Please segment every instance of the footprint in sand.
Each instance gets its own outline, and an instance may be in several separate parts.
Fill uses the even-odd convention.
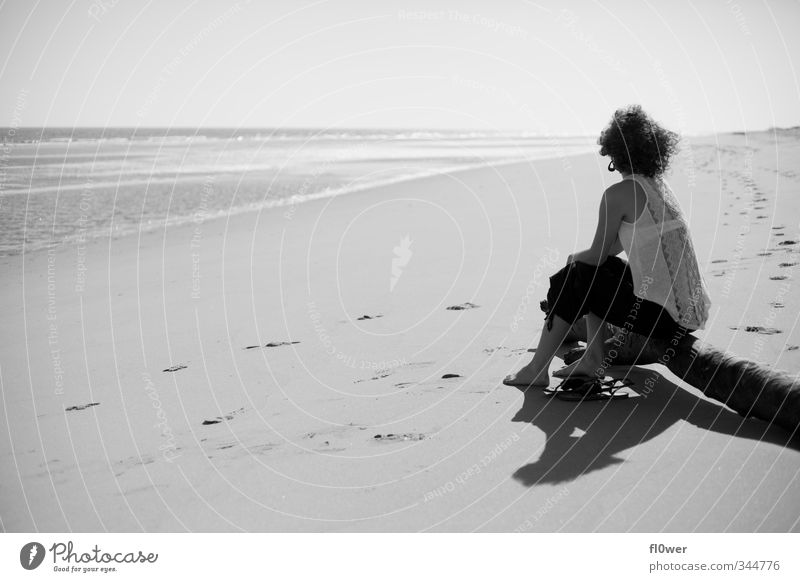
[[[447,379],[463,377],[461,375],[457,374],[447,373],[442,376],[442,379]]]
[[[214,419],[209,420],[205,420],[200,424],[205,425],[211,425],[219,423],[224,421],[228,421],[232,420],[237,416],[243,414],[245,410],[244,407],[241,408],[226,414],[222,416],[219,416]]]
[[[84,410],[91,407],[96,406],[100,404],[99,402],[98,402],[87,403],[89,404],[71,406],[65,409],[65,411],[77,411]]]
[[[776,328],[772,328],[760,326],[746,326],[742,327],[732,327],[729,329],[736,330],[743,330],[743,331],[768,335],[783,333],[782,331]]]
[[[712,264],[724,263],[729,262],[725,259],[716,259],[711,261]]]
[[[366,315],[366,314],[357,318],[358,321],[369,320],[375,319],[383,317],[383,315],[382,314],[372,315]]]
[[[523,353],[530,352],[534,352],[537,350],[534,348],[510,348],[503,346],[499,346],[492,348],[487,348],[483,349],[483,352],[490,355],[496,352],[501,351],[508,352],[507,357],[512,357]]]
[[[243,458],[247,458],[269,452],[278,447],[280,443],[266,443],[254,445],[246,445],[240,441],[223,443],[214,449],[217,451],[228,451],[224,453],[220,453],[221,459],[233,461]],[[215,455],[207,454],[207,458],[212,459],[216,458]]]
[[[796,345],[787,345],[786,350],[789,351],[795,351],[799,349],[800,349],[800,346]]]
[[[162,371],[164,372],[175,372],[184,369],[188,368],[188,366],[184,364],[178,364],[167,368]]]
[[[786,227],[782,225],[780,226],[776,226],[772,227],[772,230],[781,230],[785,228]]]
[[[788,267],[792,267],[798,265],[798,263],[796,262],[786,262],[782,263],[778,263],[780,264],[777,266],[784,268]]]
[[[416,384],[416,382],[400,382],[402,383],[397,383],[393,385],[393,386],[397,388],[401,388],[412,385]]]
[[[424,361],[422,362],[410,362],[391,369],[383,370],[372,377],[364,379],[354,380],[353,383],[358,383],[368,381],[383,379],[393,374],[399,370],[417,369],[426,367],[435,363],[434,361]]]
[[[115,477],[120,477],[130,470],[143,466],[152,464],[155,462],[155,458],[146,454],[141,456],[133,456],[117,461],[113,464],[114,473]]]
[[[398,434],[390,433],[385,435],[379,434],[374,435],[373,440],[380,442],[387,442],[410,441],[418,441],[426,438],[424,434],[418,433],[408,433]]]
[[[770,302],[770,306],[777,309],[782,308],[786,307],[785,306],[782,302],[774,301],[772,302]]]
[[[782,241],[777,244],[780,246],[788,246],[797,244],[797,241],[791,240],[785,240],[787,241]]]
[[[788,276],[782,275],[777,275],[773,276],[770,276],[769,279],[772,280],[778,280],[776,281],[784,280],[788,279]]]
[[[464,310],[477,308],[480,306],[470,302],[467,302],[462,304],[457,305],[449,306],[445,309],[450,310]]]
[[[279,446],[280,443],[264,443],[247,447],[246,446],[246,451],[248,455],[261,454],[272,451],[274,449]]]
[[[270,342],[262,346],[260,345],[253,345],[245,347],[244,349],[247,350],[259,348],[271,348],[292,345],[301,343],[298,341],[280,341],[278,342]]]
[[[354,380],[353,383],[359,383],[369,381],[377,380],[385,378],[391,375],[393,373],[388,371],[387,372],[383,372],[369,378],[363,379]]]

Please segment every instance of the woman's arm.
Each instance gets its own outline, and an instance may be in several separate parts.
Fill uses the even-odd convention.
[[[616,239],[612,245],[609,255],[616,256],[623,252],[624,250],[619,239],[618,234]]]
[[[618,254],[622,249],[618,237],[619,227],[624,214],[621,197],[621,193],[612,186],[603,195],[600,205],[598,217],[598,224],[592,244],[590,248],[571,255],[571,261],[579,261],[594,266],[602,264],[610,254]]]

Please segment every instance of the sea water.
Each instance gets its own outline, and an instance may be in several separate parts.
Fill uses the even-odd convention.
[[[555,157],[595,150],[592,137],[550,137],[511,132],[306,129],[153,128],[0,128],[0,255],[20,254],[69,243],[79,237],[121,236],[191,221],[201,210],[206,218],[296,203],[327,196],[342,195],[379,184],[477,166],[519,160]]]

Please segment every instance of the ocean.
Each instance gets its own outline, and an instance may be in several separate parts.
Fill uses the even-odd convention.
[[[517,160],[550,158],[596,150],[594,137],[550,137],[510,132],[336,129],[128,128],[22,128],[0,127],[0,256],[26,253],[96,237],[123,236],[195,220],[199,213],[208,218],[296,203],[328,196],[342,195],[376,185],[438,173]]]

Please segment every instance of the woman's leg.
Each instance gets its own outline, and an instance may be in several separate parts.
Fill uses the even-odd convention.
[[[586,315],[587,337],[587,348],[582,357],[567,366],[556,371],[553,375],[557,377],[584,376],[600,376],[604,375],[600,369],[604,358],[605,328],[605,322],[598,316],[591,312]]]
[[[632,277],[627,262],[617,257],[610,257],[597,269],[596,276],[586,296],[590,311],[586,314],[587,328],[587,347],[583,356],[571,364],[554,372],[557,377],[579,376],[584,377],[605,376],[602,367],[606,337],[605,326],[606,320],[619,326],[625,324],[633,306],[638,301],[633,292]]]
[[[504,383],[516,385],[535,386],[549,386],[549,367],[553,357],[571,329],[571,325],[557,315],[552,314],[550,330],[546,324],[541,333],[537,349],[532,361],[515,374],[510,375],[505,378]]]

